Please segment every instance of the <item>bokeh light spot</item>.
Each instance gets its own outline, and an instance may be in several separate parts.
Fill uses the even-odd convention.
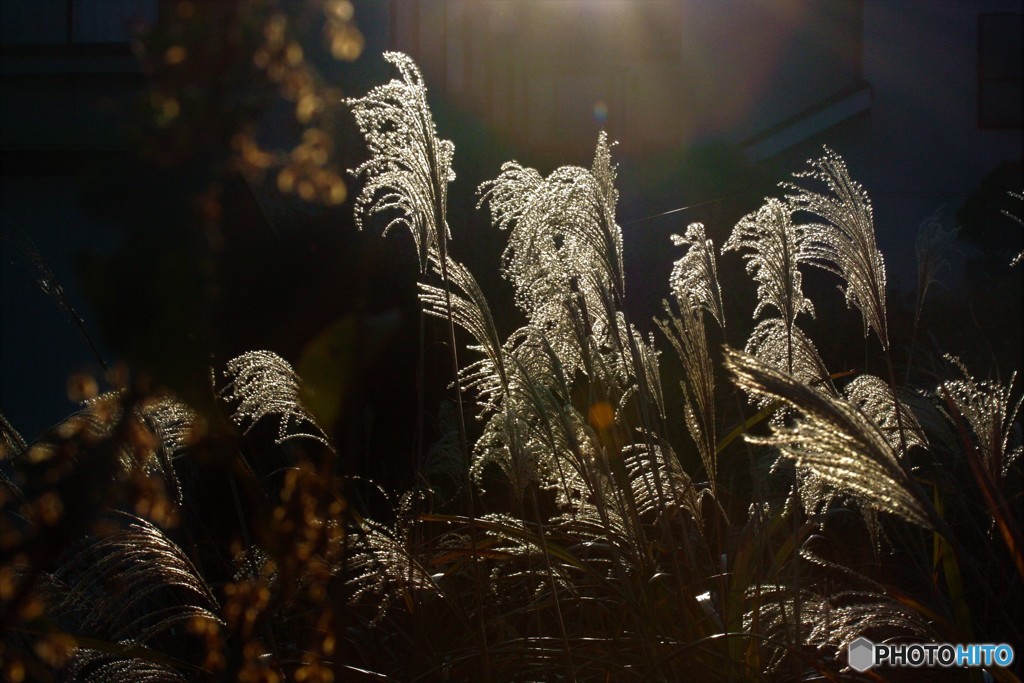
[[[164,55],[164,60],[168,65],[173,66],[183,63],[187,58],[187,51],[185,47],[181,45],[174,45],[167,49]]]
[[[592,426],[599,430],[603,430],[608,428],[614,423],[614,411],[609,403],[603,401],[594,404],[590,407],[589,414],[589,420]]]

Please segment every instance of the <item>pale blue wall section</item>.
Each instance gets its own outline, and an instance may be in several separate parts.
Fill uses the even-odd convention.
[[[948,223],[954,223],[953,214],[992,169],[1002,161],[1022,161],[1022,127],[1002,130],[983,129],[979,125],[978,98],[978,16],[987,13],[1021,13],[1022,3],[1017,0],[867,0],[865,4],[865,77],[875,92],[868,124],[846,152],[852,164],[871,187],[882,244],[888,253],[893,284],[907,289],[915,278],[913,238],[920,223],[938,209],[943,209]]]

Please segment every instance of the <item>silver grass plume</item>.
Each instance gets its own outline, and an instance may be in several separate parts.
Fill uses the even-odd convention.
[[[514,162],[506,162],[499,177],[479,186],[480,205],[488,204],[494,225],[510,232],[508,244],[502,257],[502,276],[515,287],[514,302],[526,314],[530,326],[540,333],[553,333],[548,336],[560,359],[568,364],[568,375],[574,375],[581,363],[579,343],[573,343],[572,316],[566,314],[572,289],[571,276],[566,273],[553,236],[549,232],[543,211],[534,209],[548,191],[549,181],[534,169],[524,167]]]
[[[158,466],[158,471],[171,486],[177,503],[181,505],[183,501],[181,488],[173,462],[183,456],[191,441],[197,415],[190,407],[172,397],[164,397],[155,403],[144,406],[141,410],[142,415],[158,441],[155,451],[155,460]]]
[[[309,438],[331,447],[326,435],[301,403],[299,393],[299,378],[289,363],[275,353],[263,350],[247,352],[229,361],[225,367],[225,375],[228,381],[219,393],[229,403],[234,405],[232,420],[247,433],[264,418],[277,416],[278,420],[276,443],[281,444],[292,439]]]
[[[723,246],[722,251],[744,251],[743,257],[747,260],[747,270],[757,284],[758,303],[753,315],[756,320],[766,305],[775,307],[789,328],[800,313],[814,314],[813,304],[802,293],[802,277],[798,265],[807,262],[810,255],[807,228],[793,224],[790,207],[778,199],[770,198],[757,212],[749,214],[740,220]]]
[[[570,378],[581,368],[592,381],[599,379],[615,389],[620,396],[634,387],[643,393],[644,399],[664,416],[657,370],[657,353],[627,322],[621,310],[624,297],[621,230],[615,220],[615,171],[606,134],[600,133],[591,170],[565,165],[543,179],[537,172],[514,163],[504,164],[500,177],[481,186],[482,202],[489,203],[494,224],[510,231],[509,244],[503,256],[503,274],[516,287],[516,302],[526,313],[530,326],[547,338]]]
[[[915,486],[899,462],[897,453],[880,427],[853,404],[841,399],[827,397],[754,357],[726,347],[726,366],[741,389],[753,395],[780,400],[797,411],[799,415],[791,427],[772,426],[772,435],[765,437],[744,437],[753,443],[777,448],[782,456],[792,460],[838,488],[852,492],[872,508],[893,514],[926,528],[932,528],[926,508],[911,492]]]
[[[187,679],[184,675],[165,665],[136,658],[126,659],[99,650],[80,648],[75,653],[73,657],[62,672],[62,679],[71,683],[186,683]],[[131,642],[122,644],[130,647]]]
[[[686,511],[699,526],[703,525],[701,510],[701,501],[707,490],[699,491],[682,467],[676,454],[657,445],[636,444],[628,446],[623,449],[624,464],[629,475],[634,496],[641,514],[661,515],[666,513],[668,508],[674,507]],[[659,473],[662,486],[673,494],[674,500],[670,501],[663,500],[656,484],[655,470]]]
[[[429,449],[424,459],[422,470],[428,481],[433,485],[442,480],[448,481],[456,491],[461,491],[467,483],[463,456],[460,446],[457,420],[455,414],[455,407],[450,401],[442,401],[439,406],[436,421],[437,430],[440,436]]]
[[[22,436],[13,426],[4,415],[0,412],[0,459],[5,458],[15,459],[21,456],[27,449],[27,444]]]
[[[801,610],[801,643],[815,647],[833,649],[837,660],[843,661],[849,643],[866,634],[878,640],[885,638],[907,638],[914,641],[927,642],[938,636],[920,614],[901,604],[885,594],[881,586],[876,590],[844,591],[820,595],[807,591],[800,593],[805,609]],[[784,586],[761,587],[759,593],[748,591],[748,599],[759,599],[758,611],[759,625],[762,635],[777,634],[775,642],[784,642],[794,625],[793,605],[795,590]],[[839,564],[827,563],[829,567],[843,572],[847,578],[872,583]],[[753,627],[754,615],[752,610],[744,615],[744,626],[748,631]],[[783,651],[776,650],[772,659],[775,666]],[[820,560],[803,552],[800,555],[814,562]]]
[[[186,626],[195,618],[223,624],[217,614],[219,608],[211,590],[184,552],[159,529],[143,519],[124,513],[117,513],[113,520],[123,520],[121,526],[101,536],[89,537],[65,556],[57,570],[47,577],[46,592],[51,612],[74,624],[77,631],[87,636],[126,644],[155,645],[162,635],[174,636],[175,630]],[[110,663],[111,670],[148,671],[148,664],[122,659],[122,664]],[[75,672],[77,658],[93,658],[95,654],[88,650],[79,650],[69,667]],[[165,680],[158,669],[151,672],[155,680]]]
[[[811,626],[805,642],[815,647],[832,649],[837,661],[842,661],[850,642],[863,635],[870,635],[875,639],[903,638],[918,642],[929,642],[938,636],[920,614],[901,604],[883,592],[865,591],[843,591],[826,596],[818,597],[813,609],[805,615]]]
[[[494,225],[511,232],[503,258],[503,275],[516,286],[516,302],[538,328],[550,327],[560,331],[552,335],[554,344],[570,333],[565,328],[565,303],[578,298],[593,320],[594,331],[599,338],[614,334],[609,328],[616,324],[613,311],[620,305],[624,294],[624,283],[621,256],[621,231],[615,221],[614,167],[610,164],[609,145],[603,132],[599,138],[592,170],[571,166],[560,167],[544,179],[536,171],[512,162],[504,164],[498,178],[481,186],[482,201],[489,204]]]
[[[950,265],[945,255],[952,245],[957,233],[957,227],[945,228],[940,219],[940,211],[936,211],[933,215],[924,221],[919,228],[915,243],[918,273],[917,282],[917,295],[918,305],[915,314],[915,321],[919,320],[921,311],[921,305],[931,285],[935,283],[939,272]]]
[[[678,316],[667,302],[663,302],[668,320],[656,320],[659,326],[674,348],[683,365],[684,379],[680,384],[684,397],[684,417],[689,431],[695,442],[713,488],[717,479],[717,466],[715,412],[715,387],[714,370],[708,346],[702,310],[707,311],[724,330],[725,320],[715,258],[715,250],[712,241],[707,238],[703,224],[693,223],[688,226],[684,236],[672,235],[673,244],[688,247],[682,257],[674,263],[670,278],[670,284],[679,312]]]
[[[389,609],[405,595],[414,592],[440,592],[430,575],[411,554],[407,539],[396,538],[393,529],[366,519],[359,539],[353,542],[345,567],[352,575],[348,582],[353,589],[351,604],[357,604],[364,600],[377,605],[378,611],[373,623],[379,623],[386,615]]]
[[[190,408],[173,397],[167,396],[152,402],[147,402],[135,407],[132,416],[156,437],[152,450],[133,448],[126,443],[120,443],[117,449],[117,455],[120,466],[126,472],[138,470],[163,479],[179,505],[182,501],[182,492],[173,461],[182,455],[187,445],[196,415]],[[124,417],[124,394],[119,391],[110,391],[82,402],[80,410],[68,418],[58,430],[82,428],[96,437],[110,438],[116,426]]]
[[[345,567],[350,576],[346,583],[354,589],[349,601],[355,605],[365,599],[377,604],[378,610],[373,622],[378,622],[385,616],[392,605],[411,593],[426,592],[439,595],[443,595],[432,577],[413,554],[412,545],[414,519],[412,511],[419,493],[411,491],[402,495],[396,510],[396,522],[392,527],[367,519],[363,520],[357,537],[350,548]]]
[[[1012,465],[1024,449],[1024,445],[1019,444],[1011,450],[1010,443],[1014,423],[1024,401],[1024,395],[1013,404],[1012,397],[1015,372],[1006,385],[988,381],[976,382],[958,359],[948,355],[946,358],[960,369],[964,379],[943,382],[938,388],[939,395],[951,402],[956,411],[967,422],[980,450],[983,461],[991,476],[996,481],[1007,475]]]
[[[479,482],[486,464],[494,462],[500,465],[519,494],[528,483],[535,482],[542,488],[554,492],[559,509],[575,511],[582,498],[595,493],[591,467],[601,451],[600,441],[587,423],[587,418],[571,403],[572,386],[556,351],[545,336],[528,327],[517,332],[506,344],[509,365],[513,370],[509,396],[501,411],[492,415],[476,448],[474,476]]]
[[[1024,227],[1024,218],[1018,215],[1016,215],[1004,209],[1002,213],[1022,227]],[[1018,266],[1024,258],[1024,251],[1022,251],[1013,258],[1010,264],[1010,268]],[[1024,192],[1018,193],[1011,191],[1007,193],[1010,197],[1019,201],[1024,202]]]
[[[190,444],[197,415],[189,406],[171,396],[166,396],[151,404],[147,404],[142,408],[142,412],[166,451],[169,460],[173,460],[181,457],[186,449]]]
[[[620,410],[624,409],[630,394],[635,390],[639,394],[642,390],[644,399],[656,408],[657,412],[662,420],[666,417],[663,394],[661,385],[659,361],[660,354],[655,345],[653,334],[649,334],[646,339],[634,326],[627,323],[624,316],[620,312],[619,317],[619,328],[622,339],[622,348],[634,357],[634,371],[643,374],[643,383],[637,378],[630,382],[632,386],[620,400]]]
[[[495,463],[506,475],[514,490],[521,495],[529,484],[535,482],[547,489],[552,482],[562,482],[556,471],[560,466],[557,461],[568,453],[579,452],[582,419],[569,402],[570,388],[557,355],[539,331],[527,326],[517,331],[498,349],[505,369],[500,379],[486,356],[465,369],[463,380],[477,389],[480,409],[478,419],[485,421],[483,432],[474,445],[471,477],[482,490],[484,470]]]
[[[829,372],[812,340],[797,325],[787,326],[783,320],[778,318],[770,318],[759,322],[748,339],[744,352],[756,357],[761,361],[824,393],[834,396],[839,395],[832,384]],[[772,401],[757,400],[759,408],[766,408]]]
[[[620,228],[615,221],[615,176],[606,135],[600,135],[592,168],[561,167],[547,177],[513,162],[505,164],[498,178],[481,186],[481,204],[488,203],[495,226],[510,232],[502,267],[503,275],[515,286],[515,301],[528,317],[528,324],[503,345],[509,396],[508,408],[516,415],[492,416],[475,468],[478,472],[483,452],[518,476],[558,471],[560,453],[571,453],[578,472],[584,471],[581,457],[598,446],[596,436],[578,431],[585,421],[567,400],[579,371],[601,390],[595,400],[606,400],[621,410],[642,387],[646,404],[664,415],[654,344],[640,336],[619,311],[624,294]],[[570,446],[555,448],[556,457],[543,456],[544,450],[558,444]],[[534,462],[513,463],[517,452]],[[557,387],[563,401],[552,401],[551,391]],[[565,499],[573,498],[566,487]],[[534,461],[535,454],[547,461]]]
[[[475,389],[486,411],[496,411],[508,390],[509,379],[504,357],[505,351],[500,337],[494,324],[486,298],[475,279],[465,266],[448,257],[447,262],[448,279],[453,291],[446,292],[443,288],[420,283],[420,299],[426,313],[445,320],[449,319],[469,333],[475,342],[471,349],[483,354],[483,359],[461,369],[464,390]],[[437,257],[432,257],[431,262],[436,271],[441,271]]]
[[[540,605],[552,600],[558,600],[561,590],[577,598],[579,594],[569,570],[575,567],[548,554],[549,549],[543,524],[535,530],[521,519],[505,514],[487,514],[480,517],[488,539],[492,542],[489,549],[495,561],[490,576],[490,591],[492,600],[509,606]]]
[[[862,635],[869,635],[878,640],[890,638],[907,638],[914,641],[925,642],[935,639],[938,635],[920,615],[879,590],[843,591],[823,595],[782,585],[749,588],[746,596],[749,601],[757,601],[757,625],[761,636],[773,636],[765,641],[771,643],[794,642],[832,651],[837,661],[843,661],[848,644]],[[765,671],[770,672],[778,669],[786,653],[781,646],[768,646],[772,653]],[[793,598],[798,591],[804,608],[800,613],[800,635],[794,632],[796,616],[793,610]],[[744,615],[744,627],[749,633],[754,625],[754,613],[752,609]],[[831,565],[834,569],[845,570],[841,565]]]
[[[263,581],[270,590],[274,588],[279,578],[279,572],[272,563],[273,558],[268,551],[259,545],[254,543],[234,557],[234,568],[233,581],[237,583],[245,581]]]
[[[743,630],[748,633],[756,633],[761,640],[768,656],[762,664],[762,674],[772,674],[779,669],[787,655],[786,645],[804,645],[811,631],[811,621],[806,617],[808,613],[813,614],[820,600],[812,591],[775,583],[746,588],[746,601],[756,603],[756,607],[744,613]],[[802,606],[798,616],[795,606],[798,602]]]
[[[844,161],[838,154],[826,147],[822,156],[809,162],[811,169],[794,175],[798,179],[806,178],[819,181],[826,186],[827,193],[813,191],[792,183],[782,185],[795,193],[786,197],[793,211],[805,211],[823,221],[806,226],[808,244],[805,248],[809,262],[837,275],[847,283],[844,290],[847,304],[856,306],[862,314],[866,337],[872,329],[886,351],[889,347],[886,312],[886,277],[883,257],[876,245],[871,201],[861,185],[851,179]]]
[[[526,440],[509,440],[510,444],[524,447],[523,453],[531,462],[520,467],[534,467],[541,487],[555,492],[559,507],[563,509],[575,509],[582,491],[593,492],[587,470],[598,449],[592,431],[588,431],[585,418],[571,402],[572,383],[555,349],[545,336],[528,327],[516,334],[510,342],[508,354],[516,371],[517,380],[513,387],[515,392],[508,408],[521,421],[519,425],[525,429]]]
[[[0,500],[15,502],[19,505],[24,503],[25,498],[20,486],[8,475],[8,465],[20,461],[28,446],[21,434],[13,427],[4,415],[0,412]]]
[[[914,446],[927,446],[927,438],[913,411],[904,402],[896,400],[888,383],[873,375],[865,374],[856,378],[845,387],[844,392],[848,401],[856,406],[873,422],[882,430],[893,449],[897,451],[905,445],[908,449]],[[897,404],[901,412],[899,421],[896,416]],[[904,432],[901,439],[900,428]]]
[[[893,600],[884,594],[874,593],[859,594],[839,593],[832,597],[816,614],[815,624],[809,639],[811,643],[820,646],[832,645],[838,655],[845,651],[850,642],[866,632],[888,631],[899,637],[927,642],[937,635],[921,615]],[[833,605],[846,599],[857,599],[852,603],[839,606]]]
[[[671,235],[672,245],[688,247],[682,258],[674,262],[669,281],[671,290],[677,301],[682,302],[684,297],[690,299],[713,316],[720,327],[725,328],[725,318],[721,290],[718,279],[713,241],[707,238],[704,225],[700,223],[692,223],[687,226],[685,235]]]
[[[387,52],[382,56],[399,70],[400,78],[374,88],[361,98],[351,98],[345,101],[352,108],[359,128],[365,139],[372,157],[351,172],[366,177],[366,183],[357,199],[355,208],[357,224],[361,228],[367,217],[379,214],[394,214],[383,232],[397,226],[407,228],[415,241],[421,272],[426,272],[430,257],[444,253],[444,243],[449,237],[446,216],[447,186],[455,177],[452,168],[454,146],[450,141],[439,138],[426,99],[426,89],[421,72],[410,57],[400,52]]]
[[[938,635],[920,613],[899,602],[886,592],[885,587],[867,576],[843,564],[827,560],[812,552],[806,546],[799,551],[802,559],[829,572],[835,572],[843,576],[844,584],[861,587],[815,597],[816,608],[805,615],[811,627],[806,643],[821,648],[834,647],[835,655],[840,660],[849,643],[861,636],[869,635],[877,640],[884,638],[907,638],[921,642],[933,641]]]
[[[714,370],[705,332],[703,315],[694,302],[685,296],[678,298],[679,314],[675,313],[666,301],[664,305],[668,318],[656,322],[675,350],[683,365],[684,378],[680,383],[684,398],[684,418],[691,436],[696,444],[706,471],[713,486],[717,479],[717,467],[715,411],[715,385]]]
[[[481,484],[483,471],[488,464],[498,464],[508,477],[515,490],[521,494],[529,483],[537,479],[537,459],[543,457],[543,446],[534,438],[528,437],[525,416],[531,413],[531,402],[524,395],[524,385],[543,383],[545,373],[529,355],[532,346],[523,342],[530,336],[529,330],[519,331],[503,344],[494,324],[485,296],[468,269],[449,257],[447,270],[452,288],[450,292],[424,283],[420,284],[420,298],[427,313],[445,319],[449,318],[449,300],[451,305],[451,320],[469,333],[475,342],[469,348],[480,353],[483,357],[460,370],[463,390],[476,392],[480,419],[487,420],[483,433],[476,443],[471,469],[474,481]],[[514,362],[517,358],[527,362]],[[513,359],[511,366],[507,355]]]
[[[622,509],[621,490],[612,482],[608,464],[610,455],[603,440],[582,412],[573,405],[571,397],[573,388],[565,367],[545,335],[528,327],[516,334],[519,342],[508,355],[520,379],[515,385],[514,413],[524,431],[504,443],[510,447],[523,449],[519,456],[528,460],[519,467],[532,468],[539,486],[555,494],[557,507],[563,514],[552,519],[554,523],[581,523],[589,518],[597,527],[616,528],[626,539],[628,524]],[[593,376],[607,377],[610,370],[593,369]],[[594,353],[596,360],[601,361],[601,355]]]
[[[810,469],[803,467],[796,467],[793,475],[794,483],[791,495],[786,501],[786,506],[799,505],[807,517],[823,515],[836,504],[842,504],[849,501],[851,497],[844,491],[840,491],[831,483],[818,476]],[[773,464],[771,472],[774,473],[784,460],[780,458]]]
[[[483,490],[484,472],[489,465],[497,465],[505,475],[517,497],[521,497],[528,485],[541,479],[541,461],[548,456],[543,441],[530,434],[530,426],[521,415],[525,411],[510,407],[505,407],[488,419],[483,431],[473,448],[472,480]]]

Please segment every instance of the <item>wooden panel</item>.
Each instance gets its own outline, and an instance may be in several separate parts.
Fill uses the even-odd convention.
[[[620,153],[638,153],[682,146],[717,137],[743,140],[860,79],[860,0],[591,0],[409,0],[394,3],[397,47],[407,51],[421,64],[430,85],[525,150],[547,155],[588,154],[601,126],[620,142]]]

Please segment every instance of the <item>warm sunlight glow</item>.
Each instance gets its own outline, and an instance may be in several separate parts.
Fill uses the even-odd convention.
[[[594,404],[590,407],[589,414],[589,421],[592,426],[599,430],[605,430],[612,426],[614,422],[614,411],[611,405],[607,402],[602,401]]]

